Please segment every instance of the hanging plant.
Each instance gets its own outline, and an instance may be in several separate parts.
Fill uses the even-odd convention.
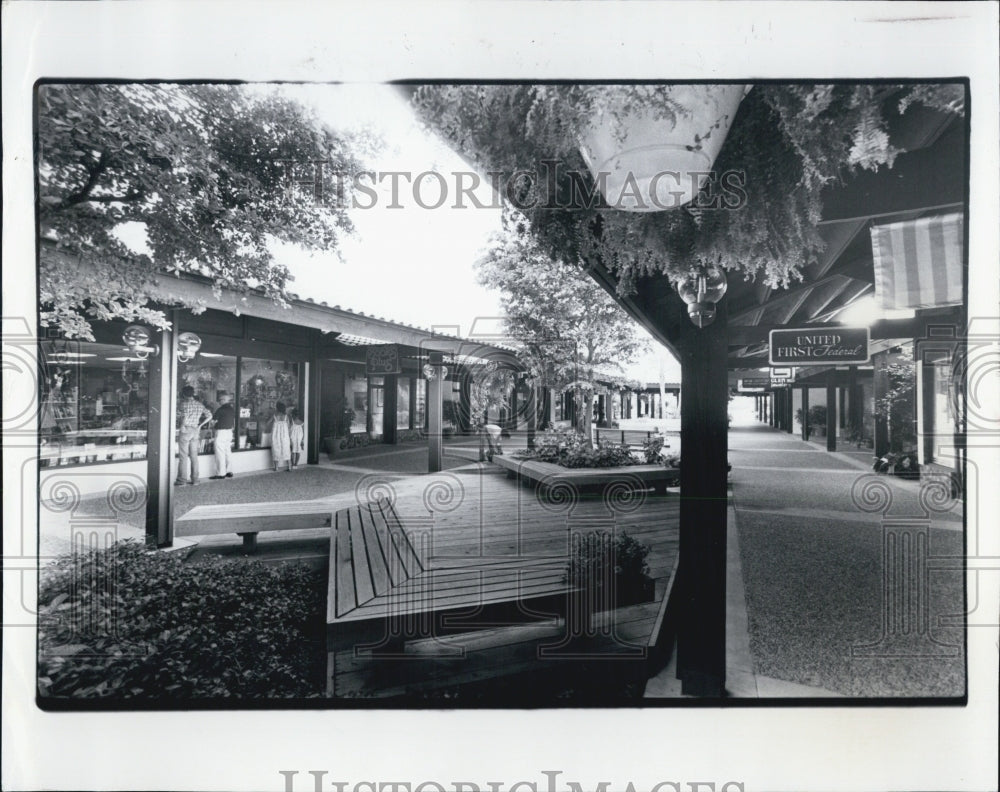
[[[500,174],[499,191],[525,218],[514,230],[531,235],[549,256],[584,266],[598,261],[617,276],[619,294],[634,293],[637,278],[662,274],[675,281],[696,265],[715,265],[777,288],[795,281],[824,248],[816,228],[822,213],[821,190],[856,170],[889,167],[900,152],[888,138],[888,119],[917,103],[954,115],[964,113],[964,88],[960,85],[807,85],[767,84],[754,87],[742,102],[713,168],[716,174],[735,174],[725,196],[716,180],[707,181],[691,208],[640,214],[616,210],[603,200],[581,154],[581,137],[598,119],[625,134],[627,119],[638,111],[670,122],[686,111],[672,98],[670,85],[640,86],[493,85],[423,86],[414,93],[413,103],[421,119],[482,171]],[[700,211],[699,207],[716,207],[721,197],[731,211]]]

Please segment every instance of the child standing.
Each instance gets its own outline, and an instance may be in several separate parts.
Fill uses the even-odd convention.
[[[296,469],[299,463],[300,456],[304,451],[304,423],[297,409],[294,408],[289,411],[289,416],[291,420],[290,433],[291,459],[291,467]]]
[[[275,406],[275,412],[273,417],[272,436],[272,455],[274,468],[276,472],[280,465],[285,465],[287,470],[291,472],[290,454],[291,450],[290,427],[285,404],[279,401]]]

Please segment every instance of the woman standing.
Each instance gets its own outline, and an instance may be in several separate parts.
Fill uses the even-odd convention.
[[[272,454],[274,470],[278,471],[279,465],[285,465],[287,470],[291,471],[290,457],[291,453],[290,423],[287,416],[285,403],[278,401],[275,407],[272,430]]]

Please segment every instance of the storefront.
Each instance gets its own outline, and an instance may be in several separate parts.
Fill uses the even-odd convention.
[[[225,296],[225,303],[239,304],[239,311],[210,309],[197,313],[164,307],[172,328],[162,331],[117,321],[92,323],[94,341],[67,340],[39,328],[39,484],[43,499],[56,482],[68,481],[83,497],[105,493],[115,480],[146,482],[149,498],[160,503],[158,514],[147,514],[147,534],[155,527],[159,544],[169,543],[169,493],[178,468],[176,411],[184,386],[192,386],[197,399],[213,413],[223,392],[231,395],[238,412],[231,457],[235,474],[269,470],[272,465],[272,426],[279,403],[304,426],[307,463],[319,462],[323,453],[373,443],[428,442],[429,376],[441,371],[442,420],[438,436],[467,430],[468,406],[463,404],[462,367],[456,363],[470,346],[469,342],[299,299],[284,309],[263,296]],[[214,431],[208,424],[200,434],[197,460],[202,478],[215,474]],[[170,286],[172,297],[180,290],[187,303],[213,300],[209,286],[181,279]],[[478,354],[511,354],[475,343]]]

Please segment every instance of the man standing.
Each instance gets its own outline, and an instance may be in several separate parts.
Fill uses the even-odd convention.
[[[234,408],[231,402],[231,395],[227,392],[221,391],[216,395],[219,406],[212,417],[215,425],[214,451],[217,469],[212,479],[232,478],[232,445],[236,416]]]
[[[175,485],[187,484],[186,475],[190,463],[190,483],[194,485],[198,484],[198,459],[200,431],[213,416],[204,405],[194,397],[195,392],[193,386],[184,386],[181,392],[182,398],[178,406],[178,421],[179,467]]]

